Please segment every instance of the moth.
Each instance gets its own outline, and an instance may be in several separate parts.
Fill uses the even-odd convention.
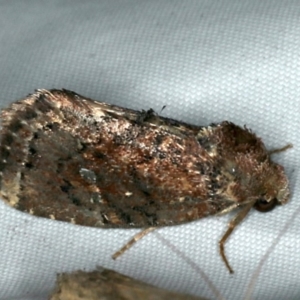
[[[55,289],[49,299],[50,300],[120,300],[134,300],[138,299],[149,300],[167,300],[171,299],[178,300],[205,300],[204,298],[176,293],[164,289],[158,288],[143,282],[108,269],[98,268],[97,270],[89,272],[79,271],[71,273],[63,273],[58,275]]]
[[[92,100],[66,90],[44,90],[40,89],[22,100],[15,102],[1,112],[0,150],[0,196],[9,205],[19,210],[33,215],[86,226],[109,228],[144,228],[119,251],[114,254],[113,258],[117,257],[143,236],[158,227],[180,224],[193,221],[207,216],[223,214],[238,209],[237,213],[220,241],[220,253],[229,271],[233,272],[225,256],[224,245],[233,230],[244,218],[252,208],[263,212],[271,210],[277,205],[286,203],[289,199],[288,180],[283,168],[271,160],[271,154],[288,149],[290,145],[277,150],[268,151],[261,140],[251,131],[226,121],[204,127],[193,125],[167,118],[161,117],[152,110],[144,111],[136,111]]]

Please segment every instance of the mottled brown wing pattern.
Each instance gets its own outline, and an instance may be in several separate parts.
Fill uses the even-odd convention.
[[[191,221],[222,210],[229,204],[214,199],[208,192],[208,187],[213,185],[213,165],[211,159],[205,150],[198,142],[195,135],[195,129],[201,129],[172,120],[159,118],[152,112],[136,112],[118,108],[87,99],[70,92],[52,91],[39,91],[26,99],[14,104],[2,112],[3,127],[1,135],[0,158],[7,160],[0,167],[2,173],[1,180],[2,197],[15,208],[35,215],[89,226],[126,227],[138,227],[171,225]]]

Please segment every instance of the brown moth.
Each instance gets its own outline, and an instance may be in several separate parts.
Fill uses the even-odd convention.
[[[98,268],[100,269],[90,272],[77,271],[72,273],[65,273],[58,275],[55,289],[49,299],[50,300],[102,300],[135,300],[139,299],[146,300],[167,300],[171,299],[176,300],[206,300],[203,298],[177,293],[156,287],[108,269]]]
[[[270,154],[287,149],[289,145],[279,150],[267,151],[261,139],[249,130],[226,121],[205,127],[197,126],[159,116],[152,110],[140,112],[92,100],[66,90],[37,90],[34,94],[12,104],[1,112],[2,127],[0,133],[0,194],[3,200],[14,208],[33,215],[88,226],[108,228],[145,228],[112,257],[116,258],[137,240],[157,227],[180,224],[196,220],[207,216],[227,213],[235,209],[239,209],[220,242],[220,253],[229,271],[233,272],[225,256],[223,245],[233,230],[244,218],[252,207],[260,211],[269,211],[277,205],[286,203],[289,198],[288,180],[282,166],[271,161]]]

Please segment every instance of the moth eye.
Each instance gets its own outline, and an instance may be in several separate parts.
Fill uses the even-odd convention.
[[[255,209],[261,212],[266,212],[270,211],[278,204],[278,200],[275,198],[274,198],[270,201],[269,202],[264,199],[265,198],[261,198],[257,200],[254,206]]]

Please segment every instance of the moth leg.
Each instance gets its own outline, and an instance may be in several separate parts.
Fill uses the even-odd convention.
[[[250,210],[253,206],[255,202],[254,201],[250,201],[241,211],[240,210],[237,214],[230,222],[228,225],[228,229],[227,230],[220,241],[219,240],[219,244],[220,254],[227,268],[231,274],[234,273],[234,272],[229,263],[226,257],[224,249],[224,245],[226,241],[233,231],[236,226],[244,219]]]
[[[216,214],[217,216],[221,216],[226,214],[232,211],[233,210],[234,210],[240,206],[240,204],[236,203],[235,203],[231,205],[225,209],[221,211]]]
[[[134,237],[127,242],[123,247],[112,255],[112,258],[115,259],[122,255],[123,253],[133,246],[136,242],[144,237],[144,236],[153,231],[158,228],[156,227],[150,227],[145,229],[133,236]]]
[[[292,148],[294,146],[291,144],[287,144],[287,145],[281,148],[276,149],[268,151],[269,156],[270,155],[274,155],[273,154],[285,151],[288,149]]]

